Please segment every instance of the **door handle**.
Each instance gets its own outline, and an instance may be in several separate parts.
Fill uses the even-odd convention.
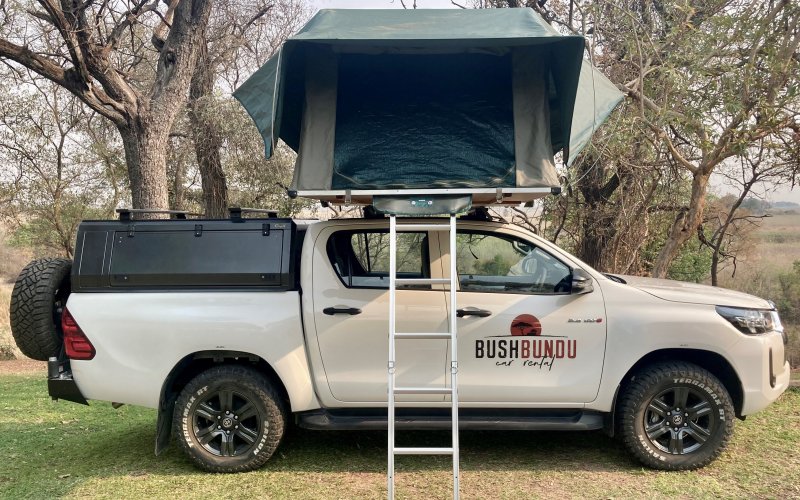
[[[473,307],[465,307],[467,308],[457,309],[457,317],[473,316],[484,317],[489,317],[492,313],[491,311],[477,308]]]
[[[362,312],[361,309],[352,307],[349,308],[345,307],[328,307],[323,309],[323,313],[327,315],[343,314],[354,315],[360,314]]]

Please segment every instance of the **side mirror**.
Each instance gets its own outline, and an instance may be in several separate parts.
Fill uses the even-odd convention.
[[[593,292],[593,279],[588,273],[581,269],[577,268],[572,270],[572,277],[571,294],[584,294]]]

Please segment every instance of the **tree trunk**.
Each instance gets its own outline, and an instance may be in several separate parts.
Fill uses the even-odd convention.
[[[189,116],[192,127],[195,152],[201,177],[205,216],[212,218],[225,218],[227,214],[228,203],[227,196],[227,183],[221,160],[222,133],[218,124],[214,118],[213,105],[214,70],[208,56],[207,42],[203,41],[199,47],[198,60],[191,79],[189,97]]]
[[[172,193],[172,209],[177,210],[184,210],[186,205],[186,190],[185,186],[186,168],[185,162],[180,159],[176,161],[175,160],[173,168],[174,174],[172,181],[173,186]]]
[[[132,126],[119,127],[125,152],[126,161],[128,169],[132,199],[132,206],[136,208],[159,209],[168,209],[169,201],[166,167],[166,151],[169,127],[163,128],[162,124],[148,123],[139,121]]]
[[[614,271],[608,267],[606,251],[616,232],[613,217],[609,217],[606,206],[587,205],[587,210],[583,215],[581,227],[580,240],[576,252],[578,257],[595,269],[602,271]]]
[[[578,171],[580,180],[577,187],[583,197],[584,205],[581,226],[580,239],[577,245],[577,256],[594,268],[603,271],[612,271],[606,267],[607,259],[606,251],[609,244],[615,237],[616,230],[613,212],[616,211],[610,199],[620,184],[620,178],[617,173],[606,179],[607,167],[592,155],[587,155],[582,162]]]
[[[712,286],[718,286],[718,278],[719,256],[719,248],[715,247],[712,255],[711,270],[711,282]]]
[[[702,221],[705,207],[707,186],[712,169],[700,169],[693,175],[691,196],[688,208],[678,214],[669,231],[667,239],[657,257],[651,273],[653,277],[662,278],[666,277],[670,265],[680,252],[681,248],[696,232]]]

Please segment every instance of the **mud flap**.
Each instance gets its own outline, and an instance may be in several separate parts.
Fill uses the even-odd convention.
[[[165,400],[163,398],[159,408],[157,418],[157,425],[155,443],[155,455],[158,456],[164,452],[169,447],[171,435],[173,410],[175,403],[175,397],[173,396]]]

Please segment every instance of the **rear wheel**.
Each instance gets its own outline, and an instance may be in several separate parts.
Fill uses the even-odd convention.
[[[222,365],[205,371],[190,381],[180,394],[176,403],[174,417],[174,432],[185,452],[202,469],[213,472],[242,472],[256,469],[265,463],[272,455],[279,444],[283,435],[286,421],[286,412],[284,403],[267,379],[260,373],[250,368],[236,365]]]
[[[620,433],[627,448],[644,464],[653,468],[668,470],[687,470],[702,467],[714,460],[723,451],[733,431],[734,410],[730,396],[720,381],[711,373],[695,365],[676,362],[654,365],[637,374],[625,389],[620,402]]]
[[[32,261],[21,271],[12,291],[10,307],[10,323],[12,334],[17,345],[24,355],[37,360],[45,361],[52,356],[57,356],[63,345],[60,316],[70,291],[70,279],[71,261],[59,258],[45,258]]]

